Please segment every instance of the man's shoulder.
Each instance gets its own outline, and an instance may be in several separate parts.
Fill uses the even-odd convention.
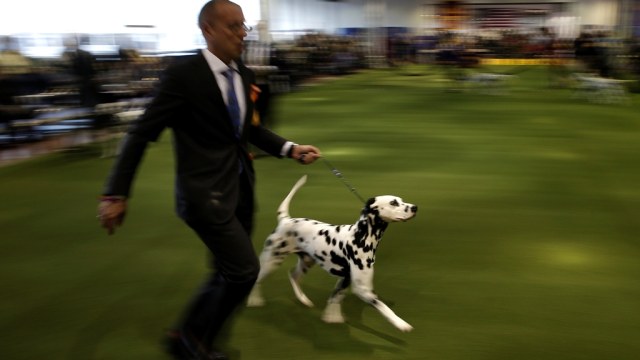
[[[166,58],[167,69],[177,71],[190,68],[202,61],[203,57],[199,51],[192,51],[194,52],[182,53],[177,55],[173,55]]]

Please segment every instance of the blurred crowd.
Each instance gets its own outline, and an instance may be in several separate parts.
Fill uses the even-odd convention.
[[[414,59],[421,54],[427,54],[426,59],[440,65],[453,65],[464,68],[479,66],[483,59],[517,59],[540,60],[540,64],[572,64],[572,71],[596,74],[608,78],[624,78],[640,80],[640,38],[622,39],[617,37],[610,31],[595,29],[585,29],[574,39],[556,37],[552,30],[543,27],[533,30],[509,30],[485,32],[473,35],[445,32],[429,38],[417,38],[413,40],[413,49],[392,53],[392,60]],[[406,49],[406,45],[398,48]]]
[[[254,40],[246,40],[245,63],[259,70],[266,95],[278,85],[278,92],[284,92],[312,77],[347,74],[367,67],[394,66],[407,63],[444,65],[451,68],[474,68],[482,64],[484,59],[536,59],[573,64],[572,71],[590,73],[607,78],[622,78],[640,81],[640,43],[638,39],[621,39],[602,29],[585,28],[576,39],[558,38],[549,28],[527,28],[529,29],[486,30],[471,33],[442,31],[427,35],[411,35],[406,31],[373,36],[367,30],[359,35],[343,36],[312,32],[299,36],[293,40],[264,43]],[[37,118],[43,113],[66,107],[79,107],[93,111],[99,104],[110,103],[125,104],[150,95],[162,69],[179,54],[156,54],[123,48],[112,54],[95,54],[84,50],[76,36],[65,40],[63,53],[56,57],[31,58],[24,55],[12,37],[3,37],[0,43],[0,129],[2,133],[15,132],[20,120]]]

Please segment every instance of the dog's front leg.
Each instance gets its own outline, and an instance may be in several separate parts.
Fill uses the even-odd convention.
[[[372,283],[373,275],[373,271],[364,271],[354,274],[354,283],[351,290],[361,299],[374,307],[390,322],[401,331],[406,332],[413,330],[413,327],[394,313],[383,301],[381,301],[373,291]]]
[[[408,332],[413,330],[413,327],[408,323],[394,313],[386,304],[376,297],[367,301],[372,305],[389,321],[398,329],[403,332]]]
[[[341,307],[341,303],[345,296],[346,290],[350,284],[350,277],[346,277],[339,279],[333,292],[327,303],[327,305],[324,311],[322,316],[322,320],[328,323],[344,323],[345,320],[342,313]]]

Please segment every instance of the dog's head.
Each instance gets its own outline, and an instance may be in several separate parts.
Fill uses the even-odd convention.
[[[417,212],[417,206],[403,201],[400,197],[389,195],[384,195],[380,196],[377,196],[368,200],[365,207],[364,212],[376,214],[381,219],[386,222],[403,222],[409,220],[415,216]]]

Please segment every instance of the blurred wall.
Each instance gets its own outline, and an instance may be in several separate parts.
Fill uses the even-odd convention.
[[[268,5],[268,11],[264,13],[268,18],[268,26],[271,32],[302,31],[312,29],[332,33],[341,28],[368,27],[372,26],[422,28],[426,27],[423,15],[427,15],[440,0],[351,0],[333,1],[311,0],[261,0]],[[621,18],[620,14],[621,8],[619,4],[629,0],[539,0],[509,0],[505,1],[493,0],[467,0],[463,3],[481,5],[528,4],[545,3],[562,4],[566,11],[579,19],[582,25],[611,26],[617,25]]]
[[[175,0],[160,2],[153,0],[112,0],[108,2],[93,0],[80,1],[74,0],[22,0],[0,2],[0,35],[15,35],[23,44],[21,48],[28,56],[54,56],[60,53],[62,37],[58,34],[108,34],[115,39],[118,34],[131,34],[156,39],[153,51],[176,51],[192,49],[203,45],[199,29],[196,24],[197,13],[206,0]],[[290,38],[310,30],[320,31],[333,34],[341,29],[394,27],[410,29],[417,33],[438,27],[434,9],[441,0],[345,0],[335,1],[313,0],[235,0],[243,7],[248,24],[255,26],[260,21],[259,30],[250,34],[250,39],[269,39],[277,40]],[[623,16],[625,12],[630,12],[630,4],[637,0],[538,0],[467,0],[463,2],[470,5],[491,4],[524,4],[547,3],[562,4],[566,16],[575,17],[578,25],[590,25],[610,27],[620,24],[631,33],[632,16]],[[101,36],[93,48],[118,46],[107,36]]]

